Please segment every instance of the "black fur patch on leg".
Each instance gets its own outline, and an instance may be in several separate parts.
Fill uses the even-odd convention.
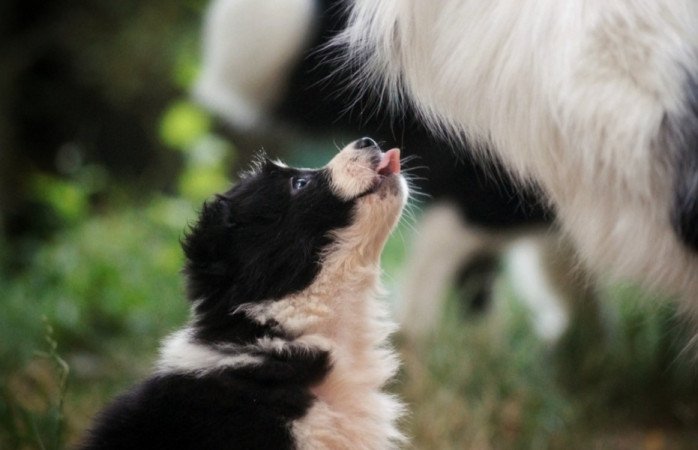
[[[464,316],[485,312],[490,303],[493,285],[499,265],[499,259],[496,254],[486,252],[475,256],[459,269],[454,284],[460,298],[463,309]]]
[[[698,75],[689,77],[686,91],[687,99],[687,106],[683,117],[677,122],[677,129],[671,134],[676,151],[674,190],[674,203],[671,217],[672,223],[681,241],[694,251],[698,251]]]

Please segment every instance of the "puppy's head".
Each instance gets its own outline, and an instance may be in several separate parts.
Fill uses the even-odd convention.
[[[204,204],[197,224],[188,232],[183,244],[186,257],[185,273],[187,277],[189,297],[195,302],[199,313],[232,311],[239,304],[281,299],[312,285],[326,259],[351,257],[356,269],[377,263],[384,243],[398,219],[407,197],[406,183],[400,173],[399,151],[395,149],[383,153],[372,140],[365,138],[346,146],[326,167],[318,169],[297,169],[267,160],[262,161],[235,186]]]

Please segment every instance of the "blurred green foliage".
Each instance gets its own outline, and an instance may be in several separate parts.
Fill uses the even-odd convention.
[[[15,242],[13,238],[43,238],[67,223],[73,223],[105,206],[104,202],[126,197],[140,199],[144,191],[174,191],[182,164],[182,155],[171,151],[173,138],[178,149],[193,143],[180,140],[196,138],[202,127],[210,128],[211,119],[185,100],[198,71],[201,15],[208,2],[204,0],[155,0],[144,2],[133,0],[107,0],[34,2],[8,0],[0,4],[0,64],[3,68],[0,88],[0,231],[12,237],[9,261],[19,267],[36,246]],[[97,168],[102,173],[96,180],[112,185],[108,188],[87,189],[80,177],[88,172],[87,167]],[[168,130],[161,140],[160,129]]]
[[[58,154],[61,171],[35,170],[26,182],[32,207],[53,232],[47,235],[27,234],[12,242],[0,237],[0,267],[13,269],[0,271],[0,290],[3,294],[3,312],[0,316],[0,448],[62,448],[84,430],[89,419],[109,395],[145,372],[162,337],[186,321],[188,309],[181,278],[182,254],[179,243],[186,226],[192,222],[201,203],[213,193],[228,188],[236,159],[236,148],[214,132],[210,115],[189,101],[184,91],[162,106],[153,139],[167,149],[167,158],[180,163],[173,189],[168,192],[126,183],[102,163],[87,161],[77,145],[67,145]],[[142,74],[133,73],[132,67],[158,67],[153,54],[173,62],[169,69],[173,84],[185,90],[196,76],[198,38],[191,28],[168,28],[160,35],[152,32],[164,23],[159,15],[177,10],[154,5],[139,8],[144,14],[117,33],[115,40],[87,42],[75,52],[88,58],[81,67],[91,83],[106,81],[100,88],[117,103],[129,107],[142,99]],[[90,35],[100,18],[89,16],[71,35]],[[171,57],[159,51],[164,36],[174,36],[167,48],[175,54]],[[137,52],[135,61],[131,51],[112,59],[125,45]],[[120,6],[108,14],[126,14]],[[193,9],[201,2],[189,2]],[[68,366],[72,369],[66,385]]]
[[[27,427],[24,415],[31,414],[35,422],[46,422],[46,418],[56,414],[56,406],[52,399],[26,404],[27,396],[8,389],[17,384],[37,385],[36,374],[29,370],[35,363],[35,352],[43,347],[45,333],[42,321],[44,316],[53,329],[52,337],[58,344],[58,350],[75,369],[72,382],[78,383],[102,364],[101,359],[120,347],[130,353],[139,362],[144,354],[151,356],[160,338],[186,318],[187,306],[184,300],[179,272],[182,258],[178,243],[183,227],[195,215],[191,204],[174,199],[157,198],[148,207],[131,209],[90,218],[58,234],[50,246],[43,247],[35,256],[30,270],[17,277],[0,279],[0,289],[4,292],[3,313],[0,317],[0,384],[4,400],[11,399],[9,408],[0,408],[0,448],[18,448],[20,442],[4,441],[10,437],[27,436],[16,431]],[[93,362],[86,365],[74,364],[76,355]]]
[[[220,138],[212,135],[205,136],[185,151],[186,165],[180,176],[178,184],[181,195],[192,201],[199,202],[209,196],[214,192],[221,192],[230,186],[230,178],[228,174],[229,161],[235,157],[230,144]]]
[[[192,146],[197,139],[210,130],[211,126],[211,120],[208,115],[198,107],[189,101],[180,100],[172,104],[165,112],[161,120],[160,131],[160,139],[167,145],[176,149],[185,149]]]

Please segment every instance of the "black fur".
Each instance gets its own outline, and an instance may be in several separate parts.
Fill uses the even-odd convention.
[[[671,135],[676,153],[674,195],[674,204],[672,212],[672,223],[681,241],[694,251],[698,251],[698,74],[689,78],[686,91],[688,102],[683,116],[677,122],[676,129]]]
[[[207,341],[250,342],[264,334],[275,333],[273,325],[264,327],[251,323],[242,315],[232,315],[235,308],[241,304],[281,298],[305,288],[312,282],[319,270],[319,255],[330,242],[329,231],[347,226],[351,218],[353,202],[340,200],[330,191],[326,171],[304,171],[280,167],[267,160],[256,173],[245,178],[233,188],[204,205],[199,221],[186,236],[183,245],[186,256],[185,272],[187,276],[188,294],[192,301],[197,301],[197,333],[200,338]],[[291,180],[299,175],[309,180],[308,186],[296,192],[292,191]]]
[[[474,257],[466,264],[460,268],[456,275],[456,280],[455,284],[458,288],[456,292],[458,296],[471,301],[462,301],[464,316],[481,313],[485,311],[489,305],[488,303],[494,283],[494,277],[500,265],[500,260],[497,254],[493,252],[484,252]]]
[[[296,448],[290,432],[290,422],[303,416],[314,400],[308,388],[330,370],[328,353],[299,352],[280,356],[277,360],[247,369],[231,369],[200,376],[184,374],[169,374],[153,377],[119,398],[100,414],[93,429],[81,448],[109,450],[114,449],[244,449],[255,450]]]
[[[238,305],[278,299],[308,287],[319,272],[320,254],[331,242],[331,231],[351,224],[354,202],[342,200],[332,193],[326,170],[301,170],[286,168],[266,161],[230,190],[206,203],[197,222],[187,234],[182,244],[186,255],[185,272],[188,284],[188,295],[195,305],[194,342],[220,353],[259,359],[259,364],[234,366],[203,373],[182,371],[158,373],[120,397],[99,415],[80,449],[291,449],[296,447],[291,432],[292,421],[304,416],[314,399],[309,388],[324,378],[332,366],[328,352],[286,346],[283,351],[252,346],[261,337],[294,340],[273,320],[261,325],[235,310]],[[300,177],[307,181],[304,187],[295,190],[292,183]]]

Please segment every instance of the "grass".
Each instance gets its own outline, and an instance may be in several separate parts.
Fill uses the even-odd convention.
[[[600,320],[575,321],[555,346],[541,341],[535,333],[526,310],[511,291],[505,271],[498,279],[491,308],[483,316],[466,312],[462,299],[451,294],[438,329],[430,340],[419,346],[397,337],[405,366],[394,389],[409,403],[411,413],[405,424],[415,449],[524,449],[651,448],[692,449],[698,440],[698,371],[687,347],[694,331],[677,316],[675,308],[668,303],[660,304],[631,287],[614,287],[600,294]]]
[[[402,346],[406,366],[400,389],[409,403],[412,414],[411,426],[415,448],[499,448],[519,446],[523,448],[540,447],[540,443],[553,443],[555,437],[561,435],[574,412],[556,385],[553,374],[547,369],[550,365],[550,356],[530,330],[524,313],[515,302],[501,304],[490,316],[464,325],[457,302],[449,302],[443,321],[433,341],[424,347]]]
[[[178,244],[180,233],[194,211],[189,204],[170,199],[158,199],[147,207],[94,217],[58,235],[53,242],[37,252],[31,262],[31,270],[14,277],[0,279],[0,288],[4,294],[4,314],[0,316],[0,385],[3,391],[0,406],[0,448],[59,448],[85,427],[87,419],[116,391],[146,372],[161,337],[186,320],[188,311],[179,274],[182,259]],[[27,424],[45,422],[58,413],[64,408],[67,415],[59,445],[47,444],[56,440],[46,428],[30,434]],[[59,354],[71,371],[64,404],[56,401],[65,390],[62,372],[46,361],[58,361]],[[47,352],[50,357],[38,355],[37,351]],[[48,335],[45,323],[52,329]]]

